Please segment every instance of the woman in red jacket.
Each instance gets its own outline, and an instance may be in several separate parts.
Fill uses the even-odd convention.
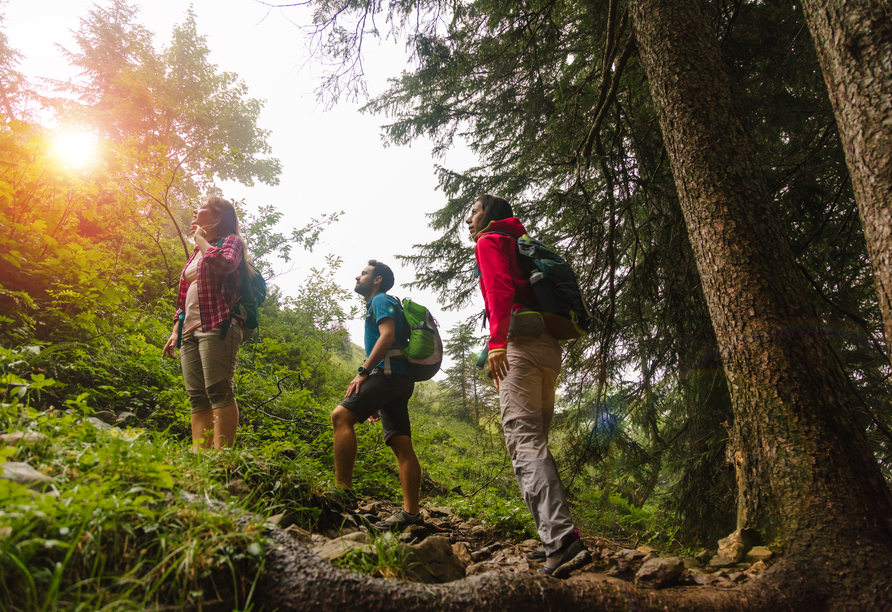
[[[195,248],[182,270],[173,331],[163,350],[164,355],[175,358],[175,348],[180,348],[180,360],[186,389],[192,409],[191,420],[193,447],[197,449],[229,447],[233,444],[238,425],[239,414],[232,387],[238,350],[243,337],[243,316],[233,311],[240,296],[241,278],[249,265],[245,257],[245,246],[239,235],[236,212],[232,204],[223,198],[212,196],[194,213],[190,231],[195,241]]]
[[[490,331],[488,362],[499,396],[504,435],[522,496],[535,522],[546,557],[541,573],[552,574],[561,566],[587,552],[572,521],[567,501],[555,462],[547,446],[547,437],[554,410],[556,380],[561,367],[561,347],[544,326],[534,330],[526,329],[523,336],[513,322],[513,314],[523,309],[535,310],[537,306],[528,275],[521,266],[516,240],[527,232],[506,200],[489,195],[482,195],[476,200],[466,221],[475,245],[475,253]]]

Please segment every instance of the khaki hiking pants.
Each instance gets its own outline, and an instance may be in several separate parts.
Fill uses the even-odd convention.
[[[536,524],[537,530],[547,554],[555,553],[575,531],[565,494],[554,459],[547,447],[547,438],[554,410],[556,380],[561,367],[561,351],[559,343],[546,331],[537,338],[525,337],[510,339],[507,348],[509,370],[507,376],[500,384],[500,408],[506,444],[522,496]]]

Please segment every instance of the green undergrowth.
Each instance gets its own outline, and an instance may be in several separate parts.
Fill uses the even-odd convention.
[[[405,547],[397,545],[395,534],[388,532],[381,533],[370,533],[365,546],[348,552],[333,562],[337,566],[345,569],[384,578],[407,580],[415,579],[412,573],[417,564],[407,561],[408,552]]]
[[[94,413],[89,392],[66,398],[56,381],[7,358],[4,378],[5,398],[0,406],[0,432],[35,432],[47,436],[41,441],[0,448],[0,462],[26,463],[52,480],[40,490],[0,479],[0,610],[111,610],[191,607],[220,599],[233,609],[252,609],[253,590],[262,572],[267,540],[264,523],[271,515],[284,514],[299,526],[316,532],[338,527],[341,515],[324,493],[333,486],[330,427],[326,420],[337,399],[292,399],[270,408],[287,421],[272,419],[252,409],[246,396],[236,449],[194,453],[176,420],[189,417],[180,400],[156,408],[160,414],[143,425],[172,424],[162,431],[145,428],[117,429],[86,420]],[[447,506],[463,518],[476,518],[496,536],[516,540],[535,537],[535,528],[520,496],[497,422],[475,426],[435,410],[435,387],[421,385],[410,405],[414,444],[424,472],[423,506]],[[571,493],[575,518],[583,532],[657,547],[676,546],[670,522],[648,505],[635,509],[618,496],[575,485]],[[355,488],[365,498],[399,502],[401,495],[395,458],[383,442],[380,423],[358,425],[359,450],[355,474]],[[403,561],[387,542],[371,539],[375,554],[353,555],[341,562],[341,566],[380,576],[404,578]]]
[[[267,540],[263,533],[261,517],[247,515],[241,505],[214,502],[212,480],[208,479],[210,456],[194,455],[165,436],[138,430],[100,430],[73,413],[41,412],[14,401],[0,404],[0,425],[5,432],[28,431],[48,436],[39,442],[0,448],[3,462],[26,463],[52,479],[48,484],[31,488],[6,479],[0,481],[0,608],[7,610],[55,610],[145,609],[162,605],[193,605],[201,601],[225,599],[238,609],[247,609],[254,584],[261,571]]]

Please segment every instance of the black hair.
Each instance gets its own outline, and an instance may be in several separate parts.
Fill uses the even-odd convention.
[[[394,286],[394,275],[390,267],[383,263],[373,259],[372,259],[367,262],[369,266],[373,267],[372,276],[372,280],[379,276],[383,277],[380,286],[380,292],[385,293]]]
[[[483,227],[488,226],[490,222],[506,219],[514,216],[511,205],[505,199],[495,196],[487,194],[477,196],[476,200],[480,205],[484,215],[483,220]]]

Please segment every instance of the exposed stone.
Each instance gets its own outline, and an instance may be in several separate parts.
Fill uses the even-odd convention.
[[[704,550],[694,557],[702,564],[708,563],[713,556],[712,552],[708,550]]]
[[[407,553],[406,558],[406,569],[420,581],[426,583],[444,583],[462,579],[465,575],[465,568],[454,554],[449,539],[441,536],[430,536],[418,545],[403,545]]]
[[[745,558],[748,563],[754,563],[771,559],[775,555],[768,547],[761,546],[754,547],[747,553]]]
[[[616,556],[621,559],[630,561],[640,559],[644,557],[646,553],[641,552],[640,550],[634,549],[623,549],[616,553]]]
[[[481,521],[479,519],[472,517],[466,521],[467,524],[473,527],[474,526],[481,525]]]
[[[115,423],[117,419],[117,414],[111,411],[97,411],[92,414],[92,418],[95,418],[105,423],[110,425]]]
[[[452,515],[452,510],[448,507],[432,507],[427,509],[429,515],[434,518],[444,518]]]
[[[274,515],[266,519],[266,522],[269,524],[275,525],[283,529],[288,527],[294,523],[294,518],[287,513],[279,513],[281,514]]]
[[[637,572],[635,576],[635,583],[647,586],[657,589],[667,586],[678,580],[684,569],[684,563],[682,559],[678,557],[667,557],[665,558],[656,558],[646,561]]]
[[[473,563],[468,544],[465,542],[457,542],[452,545],[453,553],[462,565],[465,569],[466,568]]]
[[[33,488],[41,486],[52,481],[50,477],[36,470],[28,464],[20,462],[7,462],[0,465],[1,470],[0,477]]]
[[[737,563],[743,560],[746,554],[758,541],[758,534],[755,530],[749,529],[739,529],[718,542],[718,557],[730,560],[730,563]]]
[[[112,426],[104,422],[98,418],[94,416],[90,416],[85,419],[85,423],[86,422],[95,428],[100,431],[108,431],[112,429]]]
[[[363,532],[358,532],[338,538],[330,540],[314,551],[318,556],[329,561],[333,561],[355,551],[360,551],[371,555],[377,554],[374,547],[367,545],[367,535]]]
[[[416,542],[421,542],[431,535],[429,529],[423,525],[410,525],[399,537],[399,541],[409,544]]]
[[[697,558],[693,557],[684,557],[683,560],[686,569],[701,568],[701,562]]]
[[[311,533],[301,528],[293,524],[283,530],[296,540],[305,544],[311,545],[313,544],[312,535]]]
[[[136,424],[138,421],[137,415],[131,412],[126,411],[117,415],[115,420],[115,424],[119,425],[127,425]]]
[[[740,582],[745,579],[745,576],[743,572],[733,572],[727,577],[730,581],[735,583]]]
[[[523,541],[521,545],[528,548],[533,549],[537,549],[540,545],[540,541],[536,539],[529,539],[524,541]]]
[[[767,569],[767,564],[763,561],[758,561],[752,565],[749,569],[745,570],[745,574],[752,577],[759,575]]]
[[[478,535],[483,534],[486,532],[486,528],[482,525],[476,525],[471,528],[471,534],[474,535]]]
[[[248,496],[251,492],[250,488],[246,484],[242,479],[235,479],[227,483],[226,486],[227,491],[232,495],[240,498]]]
[[[711,585],[719,579],[715,575],[696,568],[690,570],[690,577],[697,585]]]
[[[29,431],[27,432],[14,432],[0,435],[0,444],[12,446],[22,443],[32,445],[44,442],[47,438],[44,434]]]
[[[310,536],[310,540],[313,546],[313,547],[317,548],[322,546],[331,540],[330,539],[320,534],[316,533],[312,533]]]

